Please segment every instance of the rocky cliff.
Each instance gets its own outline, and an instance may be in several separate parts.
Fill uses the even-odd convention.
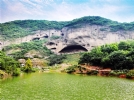
[[[102,45],[107,44],[113,43],[130,39],[134,39],[134,31],[127,31],[121,30],[114,32],[111,31],[108,26],[93,25],[85,24],[84,26],[83,24],[81,28],[75,28],[65,27],[57,34],[58,33],[53,33],[53,35],[57,35],[61,34],[61,35],[60,39],[50,41],[45,45],[52,50],[57,53],[71,52],[88,51],[92,49],[94,47]],[[106,30],[103,30],[104,29]]]
[[[99,46],[105,44],[113,43],[121,41],[130,39],[134,39],[134,22],[128,23],[120,23],[96,16],[87,16],[89,17],[85,17],[73,20],[69,22],[51,22],[51,23],[48,21],[37,23],[38,21],[30,21],[30,25],[27,23],[25,22],[29,22],[29,21],[23,22],[25,21],[16,22],[6,23],[0,25],[1,29],[0,34],[1,38],[2,36],[6,38],[6,34],[8,38],[9,35],[10,37],[9,33],[12,34],[14,35],[11,36],[16,36],[16,38],[10,39],[6,39],[0,38],[0,49],[1,49],[5,46],[12,44],[19,44],[23,42],[27,42],[31,41],[38,40],[46,38],[48,39],[48,42],[45,44],[44,45],[51,50],[56,53],[66,53],[75,52],[88,51],[92,49],[94,47]],[[10,26],[13,25],[11,23],[12,23],[18,27],[19,26],[18,30],[18,34],[15,29],[10,33],[10,30],[13,28]],[[24,31],[21,31],[19,30],[21,29],[19,28],[23,29]],[[27,32],[27,35],[23,35],[26,32]],[[27,30],[29,30],[30,31],[26,31],[24,30]],[[10,25],[7,25],[10,23],[10,24],[12,25]],[[23,34],[21,32],[25,32]],[[8,28],[9,30],[7,33]],[[6,25],[6,30],[5,28]],[[27,28],[26,26],[27,24]]]

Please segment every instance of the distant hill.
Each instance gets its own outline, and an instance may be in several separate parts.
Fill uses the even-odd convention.
[[[11,39],[15,38],[24,37],[28,35],[32,35],[36,33],[36,31],[40,30],[45,31],[43,30],[48,30],[53,29],[60,30],[65,27],[75,28],[79,28],[86,24],[93,25],[108,26],[110,30],[115,32],[116,31],[123,30],[127,31],[128,30],[134,30],[134,22],[128,23],[121,23],[104,18],[97,16],[87,16],[85,17],[84,17],[72,20],[73,21],[63,21],[59,22],[55,21],[39,20],[19,20],[3,23],[0,24],[0,34],[1,38],[0,39],[7,40],[13,38]],[[101,29],[104,30],[106,29]]]
[[[28,35],[32,35],[35,34],[35,31],[42,30],[57,29],[61,29],[66,25],[67,25],[68,22],[58,22],[54,21],[40,20],[17,20],[15,21],[9,22],[0,24],[1,32],[0,30],[0,34],[6,41],[6,39],[15,38],[23,37]]]

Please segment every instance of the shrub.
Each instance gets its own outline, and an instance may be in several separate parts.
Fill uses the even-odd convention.
[[[72,73],[76,71],[76,68],[78,68],[78,65],[71,65],[73,66],[69,66],[66,70],[67,73]]]
[[[126,69],[122,70],[114,70],[109,73],[109,76],[119,76],[123,74],[127,74],[128,72],[128,70]]]
[[[98,71],[96,70],[90,70],[92,71],[88,71],[87,74],[90,75],[97,75],[98,73]]]
[[[130,79],[134,77],[134,70],[130,70],[126,75],[126,78],[130,78]]]
[[[49,63],[47,63],[51,66],[55,64],[61,64],[62,63],[65,58],[66,60],[66,55],[51,55],[49,58]]]
[[[32,64],[32,63],[30,59],[29,58],[26,62],[26,63],[23,69],[24,72],[32,72],[32,67],[33,69]]]
[[[126,55],[124,51],[116,51],[112,52],[108,57],[109,57],[109,66],[111,66],[111,69],[117,70],[122,69],[127,69],[125,68],[126,64],[125,66],[126,62],[125,64],[126,59]]]
[[[84,54],[80,57],[79,64],[87,63],[88,65],[89,63],[93,65],[101,65],[101,61],[103,57],[104,54],[103,53],[101,50],[101,48],[97,47],[99,48],[95,48],[91,50],[91,52],[84,53]]]
[[[16,68],[13,72],[13,76],[19,76],[21,71],[20,68]]]
[[[118,45],[119,50],[131,50],[132,49],[130,44],[126,42],[120,42]]]
[[[6,73],[2,70],[0,70],[0,79],[3,78],[3,77]]]

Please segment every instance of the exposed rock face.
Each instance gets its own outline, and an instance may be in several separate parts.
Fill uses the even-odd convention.
[[[48,38],[49,40],[49,42],[45,44],[45,46],[53,51],[53,52],[58,53],[67,53],[74,52],[89,51],[94,47],[99,46],[105,44],[107,44],[121,41],[123,40],[134,39],[134,31],[122,31],[122,30],[115,32],[111,32],[108,26],[91,25],[87,24],[82,24],[80,28],[77,28],[65,27],[60,30],[55,29],[51,29],[46,31],[36,31],[34,35],[29,35],[25,37],[21,37],[17,39],[10,41],[0,41],[0,49],[1,49],[5,46],[9,45],[10,44],[19,44],[23,42],[28,42],[33,40],[37,40],[45,38]],[[52,40],[52,38],[50,38],[54,36],[58,36],[60,38],[58,39]]]
[[[134,39],[134,31],[120,31],[122,30],[115,32],[111,32],[108,27],[104,26],[95,25],[89,26],[91,25],[84,25],[80,28],[72,28],[66,27],[62,29],[60,35],[61,33],[61,38],[57,40],[50,41],[45,45],[54,52],[57,53],[64,53],[86,51],[86,50],[88,51],[92,49],[94,47],[106,44],[113,43],[121,41],[130,39]],[[106,30],[103,30],[104,29]]]
[[[12,44],[19,44],[25,42],[29,42],[34,40],[38,40],[46,38],[49,38],[55,35],[58,36],[60,36],[61,32],[60,30],[52,29],[51,30],[43,31],[39,31],[41,30],[34,32],[36,34],[32,35],[29,35],[25,37],[21,37],[13,40],[8,41],[10,40],[6,41],[1,41],[0,39],[0,50],[5,46]]]

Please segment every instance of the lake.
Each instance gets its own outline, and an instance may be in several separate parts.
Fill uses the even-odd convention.
[[[109,77],[90,76],[84,75],[74,75],[62,73],[34,73],[30,74],[26,74],[19,77],[10,78],[5,80],[1,80],[0,83],[0,100],[134,100],[134,80],[131,80]]]

